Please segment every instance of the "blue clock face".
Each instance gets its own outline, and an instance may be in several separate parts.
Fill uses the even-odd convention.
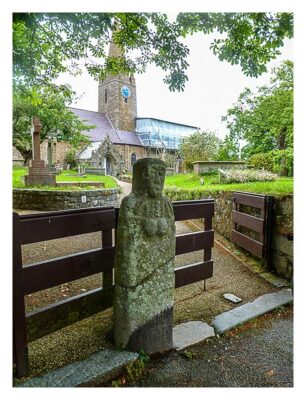
[[[130,89],[126,86],[123,86],[121,89],[121,93],[124,98],[129,98],[131,94],[131,93]]]

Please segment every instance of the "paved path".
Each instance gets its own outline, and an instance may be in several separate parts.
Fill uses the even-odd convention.
[[[114,178],[119,186],[120,186],[121,190],[121,192],[119,200],[119,206],[121,203],[122,199],[130,193],[132,188],[132,184],[130,183],[121,181],[114,177]]]

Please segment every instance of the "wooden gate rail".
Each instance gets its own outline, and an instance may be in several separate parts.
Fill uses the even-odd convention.
[[[192,233],[183,234],[176,237],[176,255],[204,249],[204,254],[203,261],[196,263],[179,267],[175,269],[175,287],[177,288],[183,286],[212,277],[213,273],[213,262],[211,258],[211,252],[214,242],[214,233],[212,229],[212,219],[214,215],[214,199],[204,199],[206,200],[190,201],[181,201],[173,202],[173,205],[175,220],[178,221],[193,219],[204,219],[203,231]]]
[[[16,375],[20,377],[26,374],[28,361],[27,354],[27,342],[34,340],[88,316],[93,315],[92,311],[98,312],[95,308],[89,309],[84,313],[83,305],[90,302],[90,297],[94,296],[92,291],[69,299],[65,302],[59,302],[25,315],[24,295],[28,294],[101,272],[105,274],[111,272],[114,264],[114,247],[112,247],[112,230],[115,226],[115,212],[113,207],[98,207],[100,208],[62,211],[38,214],[20,215],[13,213],[13,333],[14,337],[13,346],[13,357],[16,364]],[[39,242],[93,232],[102,231],[102,249],[92,250],[22,267],[21,245]],[[100,294],[101,305],[99,311],[110,307],[112,284],[107,283],[103,275],[103,287]],[[76,313],[76,305],[82,312]]]
[[[19,215],[13,212],[13,353],[16,366],[16,375],[20,377],[26,374],[28,361],[27,352],[27,343],[35,340],[82,319],[91,316],[112,306],[113,290],[113,274],[115,247],[112,242],[112,230],[116,228],[117,219],[119,208],[109,207],[50,212],[39,214]],[[213,263],[211,259],[211,249],[213,245],[214,235],[212,228],[212,218],[214,214],[214,200],[208,200],[192,201],[173,202],[173,206],[176,221],[200,218],[204,218],[204,227],[203,231],[180,235],[176,237],[176,255],[182,254],[204,249],[204,258],[202,262],[177,268],[175,272],[175,286],[179,287],[212,277]],[[102,231],[102,248],[82,252],[24,266],[22,264],[21,245],[28,244],[88,233]],[[68,282],[102,272],[103,276],[103,287],[89,291],[41,308],[26,314],[25,309],[24,296],[42,290]]]
[[[234,192],[232,217],[233,227],[231,235],[231,240],[236,244],[258,257],[265,259],[268,266],[270,266],[271,258],[271,238],[272,220],[273,198],[272,196],[241,192]],[[241,206],[246,206],[259,209],[260,217],[257,217],[240,211]],[[238,226],[246,228],[258,234],[258,240],[238,231]]]

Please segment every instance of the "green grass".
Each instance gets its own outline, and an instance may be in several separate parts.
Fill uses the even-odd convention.
[[[80,177],[76,171],[70,171],[62,171],[62,173],[56,176],[56,181],[60,182],[64,181],[69,182],[69,181],[88,182],[92,181],[104,183],[106,185],[103,187],[107,189],[112,188],[117,188],[119,187],[117,183],[113,177],[109,176],[103,176],[87,174],[86,177]],[[13,170],[13,188],[25,188],[22,177],[28,173],[28,167],[14,167]],[[84,187],[79,187],[71,186],[67,185],[67,186],[56,187],[48,186],[33,186],[33,188],[40,188],[54,190],[83,190],[87,188],[91,188],[90,185]],[[98,189],[98,187],[94,187],[92,188]]]
[[[201,176],[190,173],[188,174],[178,174],[166,177],[165,182],[165,186],[169,188],[187,189],[190,190],[194,189],[204,191],[237,191],[235,190],[266,194],[293,194],[293,178],[281,177],[275,181],[269,182],[261,182],[239,183],[226,184],[212,183],[212,181],[216,181],[218,177],[217,175],[209,175]],[[204,180],[204,185],[199,184],[202,177]]]

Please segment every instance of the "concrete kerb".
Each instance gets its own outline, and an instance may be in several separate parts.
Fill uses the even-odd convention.
[[[88,358],[66,366],[39,377],[34,378],[16,386],[19,387],[60,387],[95,386],[106,382],[117,377],[123,373],[126,366],[137,360],[139,353],[112,350],[108,349],[95,354]],[[293,298],[291,289],[284,289],[278,292],[264,295],[259,297],[253,301],[218,315],[214,319],[211,326],[201,321],[191,321],[180,324],[173,328],[173,334],[174,350],[181,351],[193,345],[216,335],[217,334],[222,334],[244,323],[292,302]]]
[[[92,355],[89,358],[70,364],[39,377],[36,377],[21,384],[15,387],[85,387],[98,385],[113,379],[123,373],[124,373],[124,367],[137,360],[139,354],[131,352],[106,349]]]

